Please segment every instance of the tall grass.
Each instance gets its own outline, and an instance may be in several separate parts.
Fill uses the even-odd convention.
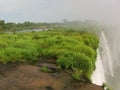
[[[17,62],[33,62],[37,61],[39,57],[54,58],[55,58],[57,63],[61,68],[68,69],[73,69],[73,67],[75,71],[80,71],[80,75],[85,76],[89,79],[95,67],[96,53],[96,49],[98,48],[98,44],[99,42],[98,38],[95,34],[91,33],[83,33],[76,31],[71,31],[67,30],[67,31],[64,30],[60,31],[55,30],[53,31],[44,31],[38,32],[24,33],[6,34],[0,35],[0,63]],[[74,72],[73,76],[77,76],[77,72]]]

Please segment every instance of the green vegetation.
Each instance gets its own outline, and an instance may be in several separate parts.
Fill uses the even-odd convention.
[[[58,30],[58,28],[69,29],[73,30],[74,29],[79,31],[80,30],[84,32],[92,32],[98,34],[100,33],[98,32],[104,28],[101,27],[104,27],[95,21],[90,20],[80,21],[72,21],[64,20],[64,21],[60,23],[61,22],[47,23],[42,23],[40,22],[38,23],[26,21],[22,23],[6,22],[4,20],[0,20],[0,32],[3,31],[1,32],[5,31],[10,32],[14,32],[22,30],[28,30],[39,29],[48,30],[52,30],[57,28]]]
[[[55,27],[57,26],[53,23],[35,23],[27,21],[22,23],[18,23],[8,22],[7,23],[3,20],[0,20],[0,31],[7,31],[12,32],[21,30],[25,30],[38,29],[50,29],[54,27]]]
[[[103,83],[102,87],[106,90],[113,90],[105,83]]]
[[[41,67],[41,71],[44,72],[48,72],[48,68],[46,66],[42,66],[44,67]]]
[[[95,34],[87,32],[74,31],[70,30],[54,30],[52,31],[47,31],[23,33],[13,33],[0,35],[0,63],[7,64],[5,63],[14,62],[28,62],[32,63],[37,61],[39,59],[37,58],[44,57],[50,59],[54,58],[55,61],[55,58],[58,65],[58,66],[64,69],[69,69],[73,70],[73,72],[72,76],[76,79],[81,80],[79,79],[83,76],[88,79],[90,79],[92,73],[95,68],[96,54],[96,49],[98,48],[98,44],[99,42],[98,38]],[[47,70],[44,66],[43,68],[43,72],[45,69],[45,71]]]
[[[72,68],[73,70],[72,77],[77,80],[82,80],[84,79],[80,77],[82,77],[82,70],[76,68]]]

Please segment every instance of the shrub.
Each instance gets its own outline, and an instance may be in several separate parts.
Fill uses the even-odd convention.
[[[22,54],[22,50],[17,48],[9,47],[6,48],[0,51],[0,58],[1,62],[5,63],[10,62],[22,61],[21,62],[23,61]]]
[[[41,71],[44,72],[48,72],[48,68],[46,66],[42,66],[44,67],[41,67]]]
[[[0,43],[0,49],[7,47],[7,43],[6,42],[1,40]]]
[[[71,68],[71,67],[73,64],[73,58],[74,57],[70,56],[65,57],[67,56],[62,56],[58,58],[57,63],[63,68],[67,69]]]
[[[0,35],[0,61],[1,63],[14,62],[33,62],[37,61],[38,57],[52,58],[57,59],[57,63],[61,68],[68,69],[72,69],[73,71],[73,72],[72,76],[76,79],[80,80],[82,75],[90,79],[92,72],[95,68],[96,53],[97,55],[96,51],[99,42],[98,38],[95,34],[86,32],[80,32],[72,30],[68,31],[70,30],[65,31],[65,30],[60,31],[55,30],[57,31],[46,31],[25,33],[7,34]],[[47,69],[46,67],[42,67],[43,69],[43,71],[47,71]]]
[[[83,71],[79,69],[75,68],[71,68],[73,69],[72,77],[74,78],[72,79],[79,80],[83,81],[82,74],[83,76]]]

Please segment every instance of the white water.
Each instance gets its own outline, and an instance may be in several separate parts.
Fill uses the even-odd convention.
[[[102,82],[106,82],[106,76],[114,77],[113,67],[112,63],[112,59],[109,46],[107,40],[107,39],[104,33],[102,32],[101,31],[100,40],[100,45],[98,50],[97,51],[97,58],[96,65],[96,69],[93,73],[92,77],[92,81],[94,84],[101,85],[104,83]]]
[[[101,59],[100,54],[98,49],[97,52],[97,60],[95,66],[96,64],[96,69],[93,73],[92,78],[92,83],[99,85],[101,85],[105,82],[106,82],[105,78],[104,71]]]
[[[101,36],[100,40],[101,50],[102,48],[101,53],[102,60],[105,60],[106,58],[106,65],[108,65],[108,70],[104,72],[108,72],[109,70],[109,74],[113,77],[114,75],[113,71],[112,58],[110,53],[110,49],[108,44],[107,39],[104,33],[102,32],[101,31]]]
[[[101,47],[103,47],[103,50],[100,51],[102,58],[103,65],[105,73],[106,82],[112,89],[113,90],[120,90],[120,32],[119,28],[117,29],[113,29],[105,30],[104,33],[103,33],[106,39],[108,45],[107,45],[109,48],[108,52],[104,51],[107,49],[104,50],[104,42],[100,43]],[[107,55],[106,53],[110,54],[110,58],[109,56],[110,59],[108,61]]]

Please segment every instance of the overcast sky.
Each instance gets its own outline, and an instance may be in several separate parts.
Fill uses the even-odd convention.
[[[2,19],[6,21],[7,22],[11,21],[12,22],[22,22],[26,21],[41,22],[49,22],[62,21],[63,19],[74,20],[82,20],[87,19],[96,20],[102,22],[110,22],[119,23],[120,19],[120,0],[0,0],[0,19]]]

